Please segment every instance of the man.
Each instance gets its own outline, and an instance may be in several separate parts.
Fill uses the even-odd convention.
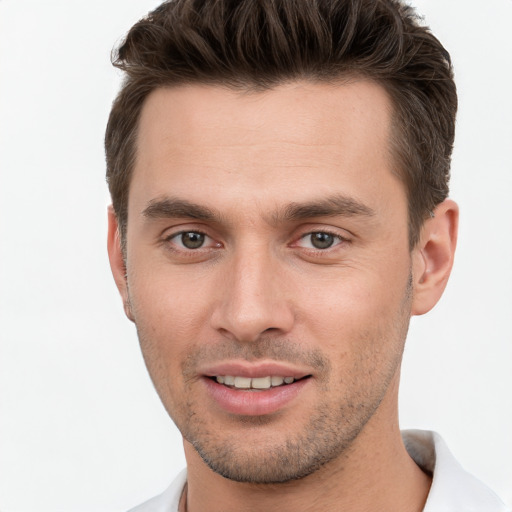
[[[106,136],[107,176],[114,206],[109,211],[108,247],[112,269],[128,318],[135,322],[147,368],[163,403],[183,435],[188,470],[166,492],[133,510],[146,511],[417,511],[507,510],[494,494],[458,466],[437,434],[417,431],[401,433],[398,427],[398,389],[401,360],[410,317],[428,312],[440,298],[451,271],[457,236],[458,208],[447,196],[457,99],[448,53],[426,28],[420,26],[410,8],[395,0],[236,0],[166,2],[134,26],[119,49],[115,64],[126,72],[126,80],[112,108]]]

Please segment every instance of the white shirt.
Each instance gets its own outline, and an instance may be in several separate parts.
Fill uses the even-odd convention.
[[[421,468],[433,474],[432,485],[423,512],[511,512],[491,490],[473,476],[465,471],[455,459],[440,436],[435,432],[416,430],[408,430],[402,432],[405,445],[410,455]],[[183,470],[176,478],[168,489],[158,496],[130,510],[129,512],[178,512],[178,507],[181,494],[186,481],[186,470]]]

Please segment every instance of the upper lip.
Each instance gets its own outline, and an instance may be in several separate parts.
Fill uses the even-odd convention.
[[[299,379],[312,374],[294,365],[282,362],[272,361],[253,362],[243,361],[227,361],[211,364],[200,369],[200,373],[208,377],[223,376],[237,376],[249,378],[257,378],[271,376],[293,377],[295,379]]]

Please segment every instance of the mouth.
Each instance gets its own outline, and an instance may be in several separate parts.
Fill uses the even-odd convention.
[[[228,362],[206,369],[202,374],[206,393],[215,409],[219,408],[223,411],[236,416],[259,416],[272,414],[298,406],[297,398],[300,394],[303,398],[309,396],[313,375],[293,366],[275,362],[252,364],[245,362]]]
[[[296,378],[291,376],[282,376],[274,375],[270,376],[254,377],[254,378],[242,376],[222,375],[218,375],[210,378],[219,384],[237,390],[258,390],[262,391],[280,387],[287,386],[301,380],[311,377],[310,374],[300,378]]]

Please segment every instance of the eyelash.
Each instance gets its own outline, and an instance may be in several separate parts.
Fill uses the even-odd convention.
[[[312,253],[322,254],[344,243],[348,243],[349,239],[329,230],[322,230],[320,229],[307,232],[300,236],[296,242],[292,245],[299,245],[300,242],[307,239],[307,238],[317,234],[333,237],[335,240],[332,244],[325,248],[307,247],[302,248]],[[167,244],[171,250],[188,254],[198,253],[202,249],[209,249],[213,247],[203,247],[203,245],[196,248],[190,248],[182,246],[174,247],[172,241],[174,239],[188,233],[202,236],[208,239],[213,240],[208,234],[200,230],[195,229],[193,230],[184,230],[170,234],[163,239],[163,242]],[[223,245],[217,242],[213,248],[219,248]]]
[[[185,234],[189,233],[197,235],[201,235],[208,239],[213,240],[208,234],[200,230],[196,229],[192,229],[188,230],[182,230],[178,232],[174,232],[168,236],[164,237],[163,242],[168,245],[166,246],[171,250],[182,253],[189,254],[197,253],[202,250],[211,248],[201,246],[195,249],[188,248],[183,246],[173,247],[173,245],[177,244],[176,242],[172,243],[172,240],[177,238]],[[218,248],[222,244],[217,243],[215,244]]]
[[[319,229],[319,230],[308,231],[308,232],[300,236],[297,243],[310,237],[317,234],[332,236],[335,240],[331,246],[324,248],[319,248],[311,247],[309,248],[303,247],[307,250],[321,255],[332,249],[344,243],[349,243],[350,241],[348,238],[344,237],[339,234],[332,231],[328,230]]]

